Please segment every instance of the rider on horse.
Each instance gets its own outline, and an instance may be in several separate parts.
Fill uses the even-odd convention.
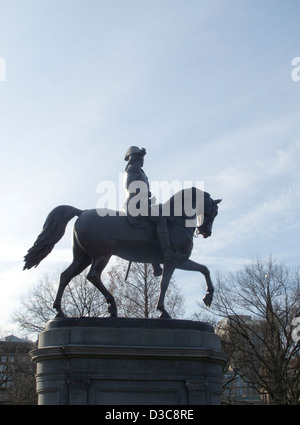
[[[143,201],[147,202],[147,216],[156,226],[156,232],[158,240],[163,252],[166,261],[172,258],[180,259],[181,255],[174,251],[171,246],[169,236],[166,217],[159,215],[157,216],[151,215],[151,204],[153,200],[150,190],[148,178],[142,169],[146,152],[145,148],[139,148],[135,146],[131,146],[127,151],[124,158],[128,163],[125,169],[126,174],[125,177],[125,189],[127,192],[126,207],[128,219],[131,224],[137,224],[140,220],[140,216],[134,216],[130,215],[130,208],[128,208],[130,202],[136,194],[137,188],[140,189],[139,195],[146,197]],[[144,191],[140,188],[144,187]]]

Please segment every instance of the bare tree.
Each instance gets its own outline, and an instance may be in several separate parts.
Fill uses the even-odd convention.
[[[125,281],[126,270],[128,262],[118,259],[116,264],[109,272],[110,281],[109,286],[110,291],[113,293],[117,303],[119,315],[125,317],[143,317],[148,318],[157,317],[159,313],[156,309],[156,304],[159,296],[160,288],[160,278],[153,276],[152,264],[136,263],[132,263],[128,279]],[[165,304],[170,315],[174,318],[182,318],[184,314],[184,297],[172,278],[167,292]]]
[[[2,341],[0,343],[0,404],[9,405],[35,405],[37,401],[35,377],[35,366],[31,361],[29,353],[35,346],[32,342],[20,340],[20,342]]]
[[[225,327],[223,320],[219,330],[224,348],[228,355],[229,362],[252,388],[268,394],[271,403],[278,404],[297,404],[300,396],[300,370],[299,343],[294,340],[292,321],[299,313],[300,271],[284,265],[271,258],[266,261],[258,260],[249,265],[245,266],[243,270],[225,275],[218,275],[217,279],[216,296],[212,308],[214,313],[227,319]]]
[[[160,288],[159,283],[159,278],[154,277],[151,265],[134,263],[133,262],[128,282],[125,282],[125,278],[127,263],[118,259],[117,265],[113,266],[108,273],[107,289],[116,297],[119,316],[128,317],[153,317],[158,316],[155,307],[158,297]],[[58,285],[59,273],[51,275],[46,274],[34,285],[28,294],[21,299],[20,307],[13,318],[23,330],[30,334],[36,334],[44,330],[45,324],[56,316],[52,306],[55,298]],[[108,315],[106,300],[100,292],[87,280],[85,272],[75,277],[66,288],[63,298],[63,309],[67,317],[104,317]],[[176,318],[183,317],[184,311],[183,306],[184,300],[179,288],[171,280],[166,299],[166,305],[172,317]]]
[[[51,275],[45,274],[32,288],[27,296],[22,297],[19,310],[14,314],[14,319],[22,329],[32,334],[43,331],[46,323],[55,317],[55,313],[52,308],[53,302],[55,298],[58,285],[59,275],[58,273]],[[63,308],[67,317],[82,317],[86,316],[95,317],[103,316],[107,315],[107,305],[105,300],[101,293],[87,280],[85,273],[75,277],[67,287],[64,294],[63,301]]]

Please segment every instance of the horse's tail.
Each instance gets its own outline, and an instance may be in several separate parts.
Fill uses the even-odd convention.
[[[24,258],[25,264],[23,270],[38,266],[39,263],[51,252],[55,245],[63,236],[67,225],[70,220],[76,216],[80,216],[83,211],[70,206],[61,205],[55,208],[48,215],[44,224],[42,231],[32,247],[28,251]]]

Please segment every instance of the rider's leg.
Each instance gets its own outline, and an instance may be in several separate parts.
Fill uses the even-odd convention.
[[[163,251],[164,259],[166,261],[171,259],[175,254],[175,253],[171,247],[169,236],[168,232],[161,229],[161,226],[158,226],[157,231],[157,236],[161,247]]]
[[[172,249],[169,237],[169,234],[167,224],[167,219],[164,217],[158,216],[160,217],[151,217],[151,218],[156,224],[156,231],[158,240],[161,247],[163,251],[164,259],[166,261],[170,260],[172,258],[181,258],[181,256],[176,252]]]
[[[159,263],[152,263],[153,271],[154,276],[157,277],[162,275],[162,269]]]

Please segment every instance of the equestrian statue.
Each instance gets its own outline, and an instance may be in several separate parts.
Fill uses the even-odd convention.
[[[66,205],[61,205],[53,209],[46,219],[41,233],[24,258],[24,269],[35,267],[50,253],[58,241],[63,237],[68,222],[77,216],[73,231],[73,260],[69,267],[61,273],[57,292],[53,307],[57,312],[56,317],[65,317],[61,305],[62,296],[66,287],[73,278],[91,265],[87,278],[103,295],[107,301],[110,317],[117,317],[117,307],[113,296],[104,285],[100,276],[113,254],[130,262],[152,263],[155,276],[161,275],[160,292],[156,308],[160,311],[160,318],[171,318],[164,306],[165,295],[171,278],[176,269],[201,272],[206,282],[206,293],[203,299],[206,306],[211,306],[214,290],[209,271],[207,267],[189,259],[192,252],[194,235],[200,234],[205,238],[211,236],[213,223],[218,213],[218,205],[222,200],[213,200],[208,193],[194,187],[180,190],[163,204],[156,204],[151,192],[148,179],[142,168],[146,150],[132,145],[125,154],[125,159],[128,163],[125,170],[125,188],[127,195],[123,211],[113,211],[106,208],[82,210]]]

